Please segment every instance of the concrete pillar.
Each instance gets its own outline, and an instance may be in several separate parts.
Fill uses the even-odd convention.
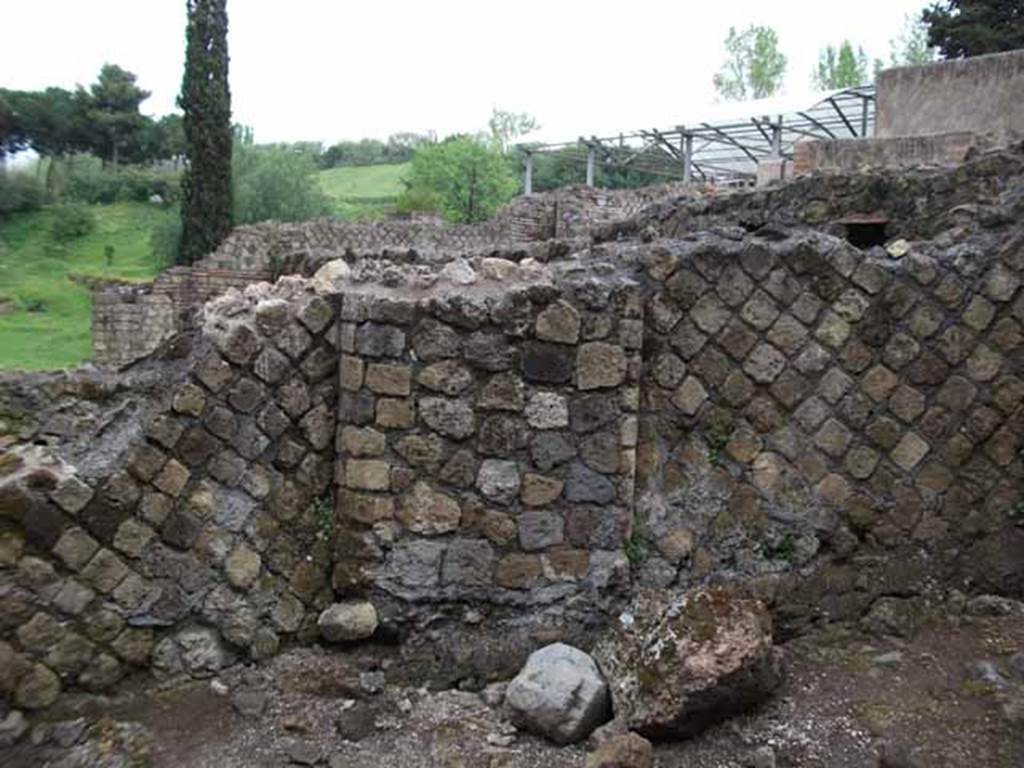
[[[771,151],[773,157],[781,157],[782,135],[782,126],[783,116],[780,115],[777,122],[772,125],[772,144]]]
[[[533,154],[528,152],[525,157],[524,184],[524,195],[532,195],[532,183],[533,161]]]
[[[589,146],[588,150],[586,172],[586,185],[590,187],[594,186],[595,149]]]

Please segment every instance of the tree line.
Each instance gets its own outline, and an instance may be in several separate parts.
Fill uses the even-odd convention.
[[[137,163],[171,160],[182,157],[185,151],[182,117],[176,113],[157,118],[141,114],[140,106],[151,94],[140,87],[136,74],[109,62],[102,67],[95,81],[87,88],[79,85],[74,91],[54,86],[36,91],[0,90],[0,154],[10,154],[30,148],[41,156],[59,158],[78,152],[94,154],[106,164]]]
[[[813,86],[821,90],[835,90],[868,84],[883,67],[925,64],[940,58],[959,58],[1024,48],[1024,4],[1017,0],[946,0],[925,8],[920,14],[907,17],[902,32],[891,41],[888,59],[877,58],[870,60],[863,48],[846,39],[821,49],[817,62],[810,76]],[[730,28],[725,43],[725,61],[712,80],[719,98],[738,101],[771,97],[783,89],[787,73],[788,59],[781,49],[777,32],[769,26],[752,25],[742,29]]]

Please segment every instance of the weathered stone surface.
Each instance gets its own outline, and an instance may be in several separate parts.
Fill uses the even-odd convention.
[[[598,726],[610,718],[611,713],[607,686],[593,659],[579,649],[560,643],[555,643],[532,653],[524,667],[508,686],[505,701],[513,720],[517,725],[546,737],[559,744],[569,744],[583,740]]]
[[[387,491],[390,485],[390,464],[386,461],[378,459],[349,459],[345,464],[345,480],[347,487],[358,490]]]
[[[458,528],[461,518],[461,511],[458,501],[450,496],[435,490],[426,482],[420,480],[414,486],[412,491],[405,496],[398,514],[399,521],[410,531],[423,535],[437,535],[449,532]]]
[[[532,473],[526,473],[523,478],[521,496],[523,503],[529,506],[543,506],[556,500],[561,494],[565,483],[560,479]]]
[[[466,361],[475,367],[488,371],[495,372],[507,370],[513,367],[517,358],[517,350],[503,334],[482,332],[475,332],[466,339],[463,346],[463,355]]]
[[[67,513],[74,515],[83,509],[93,497],[93,490],[85,483],[75,476],[71,476],[60,482],[50,494],[50,498]]]
[[[507,457],[514,455],[517,451],[526,447],[529,439],[529,431],[525,421],[520,417],[503,414],[487,416],[481,424],[477,436],[477,450],[481,455]]]
[[[547,306],[537,317],[535,329],[536,337],[542,340],[574,345],[578,341],[580,332],[580,317],[578,311],[562,299]]]
[[[712,724],[760,703],[775,689],[780,679],[778,651],[772,647],[770,615],[760,602],[742,598],[724,587],[692,591],[680,596],[665,591],[642,591],[595,648],[595,658],[607,676],[616,715],[625,719],[627,727],[649,738],[679,738],[695,735]]]
[[[521,378],[511,373],[503,373],[491,377],[487,383],[481,390],[477,398],[476,404],[478,408],[511,411],[522,411],[525,403],[525,385]]]
[[[419,399],[419,413],[422,420],[427,426],[444,435],[457,439],[463,439],[474,433],[476,425],[474,412],[471,406],[467,401],[436,397],[425,397]]]
[[[317,624],[322,637],[329,642],[349,642],[367,639],[373,635],[378,626],[378,617],[375,607],[369,601],[349,601],[333,604],[320,613]]]
[[[515,461],[495,459],[487,459],[481,463],[477,477],[477,487],[486,498],[499,503],[510,503],[518,494],[521,482],[518,468]]]
[[[602,744],[586,758],[585,768],[654,768],[655,762],[653,746],[650,742],[637,734],[631,732],[614,736]]]
[[[477,539],[457,539],[452,541],[445,553],[441,570],[442,583],[469,586],[485,587],[491,585],[495,558],[493,547],[488,541]]]
[[[534,464],[543,471],[548,471],[574,457],[577,452],[574,442],[566,433],[552,433],[536,434],[531,441],[530,451]]]
[[[339,436],[339,449],[357,457],[370,457],[382,455],[385,448],[385,435],[370,427],[343,426]]]
[[[232,662],[232,656],[223,643],[217,630],[210,627],[197,626],[184,628],[176,636],[175,640],[180,649],[180,660],[186,671],[194,677],[201,678],[210,677]]]
[[[567,399],[558,393],[538,391],[531,394],[526,406],[525,413],[529,425],[535,429],[555,429],[568,426],[569,422],[569,413]]]
[[[411,368],[406,365],[398,365],[371,363],[366,367],[365,386],[371,390],[379,394],[398,396],[405,396],[411,393]]]
[[[556,384],[561,384],[569,381],[572,376],[574,362],[571,348],[563,345],[541,342],[529,342],[524,347],[522,361],[522,373],[527,380],[541,383]]]
[[[393,326],[369,322],[360,326],[356,332],[356,349],[359,354],[371,357],[398,357],[402,355],[405,349],[406,341],[405,333],[400,329]]]
[[[576,365],[577,387],[582,390],[616,387],[624,381],[626,373],[626,358],[623,348],[602,342],[590,342],[580,346],[578,351]]]
[[[259,576],[261,569],[261,556],[245,544],[240,544],[225,561],[225,570],[231,585],[241,589],[247,589],[253,585]]]
[[[451,327],[430,318],[421,321],[416,327],[412,336],[412,346],[418,358],[427,362],[456,357],[460,354],[462,345],[461,338],[455,330]]]
[[[558,512],[540,511],[521,512],[517,519],[517,523],[519,542],[523,550],[528,551],[542,550],[560,544],[564,541],[564,519]]]
[[[22,676],[14,693],[14,701],[17,706],[26,709],[41,709],[49,706],[55,702],[61,693],[61,685],[60,680],[54,672],[42,664],[34,664],[28,672]]]
[[[432,364],[421,370],[417,377],[417,382],[428,389],[450,396],[455,396],[467,389],[473,383],[473,375],[471,371],[456,361],[448,360]],[[406,392],[394,394],[409,394]]]
[[[572,464],[565,484],[565,496],[567,500],[576,503],[586,503],[607,504],[613,501],[615,497],[615,486],[606,476],[577,461]]]

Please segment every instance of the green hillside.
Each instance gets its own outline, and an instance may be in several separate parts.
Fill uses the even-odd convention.
[[[379,220],[391,213],[398,196],[405,190],[401,180],[408,174],[409,167],[407,163],[396,165],[382,165],[332,168],[319,172],[321,187],[334,203],[340,217],[350,220]]]
[[[4,299],[0,313],[0,368],[46,370],[80,364],[89,358],[91,351],[91,299],[88,289],[69,280],[69,274],[109,277],[137,281],[151,279],[160,270],[150,250],[150,233],[161,222],[177,213],[146,204],[123,203],[105,206],[90,206],[96,217],[96,229],[91,233],[60,247],[53,239],[50,231],[54,216],[52,209],[17,215],[0,223],[0,299]],[[107,244],[114,247],[113,264],[108,269],[105,254]]]

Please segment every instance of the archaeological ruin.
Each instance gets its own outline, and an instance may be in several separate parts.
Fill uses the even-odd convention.
[[[43,723],[80,716],[89,701],[182,680],[210,681],[318,646],[339,657],[376,644],[402,660],[371,673],[438,689],[482,690],[514,676],[537,649],[577,671],[575,648],[594,653],[618,720],[651,740],[688,736],[764,700],[779,683],[779,647],[836,626],[882,625],[917,600],[1021,599],[1024,580],[1024,144],[1007,136],[958,140],[959,122],[941,137],[899,139],[931,148],[897,164],[886,147],[855,151],[861,166],[827,168],[842,141],[798,149],[799,175],[763,188],[723,190],[696,184],[623,191],[574,188],[520,198],[489,224],[453,228],[429,222],[265,224],[241,228],[201,264],[170,269],[150,285],[108,288],[94,296],[94,366],[48,374],[5,374],[0,381],[0,713]],[[604,704],[549,728],[526,712],[537,693],[516,677],[517,724],[575,743],[613,714]],[[672,637],[725,666],[699,684],[634,638],[658,639],[682,615]],[[1024,756],[1017,719],[992,754]],[[10,738],[8,748],[58,750],[59,738],[44,729],[36,745]],[[709,647],[744,647],[728,664]],[[661,686],[693,692],[688,698],[650,691]],[[933,149],[957,146],[941,163]]]

